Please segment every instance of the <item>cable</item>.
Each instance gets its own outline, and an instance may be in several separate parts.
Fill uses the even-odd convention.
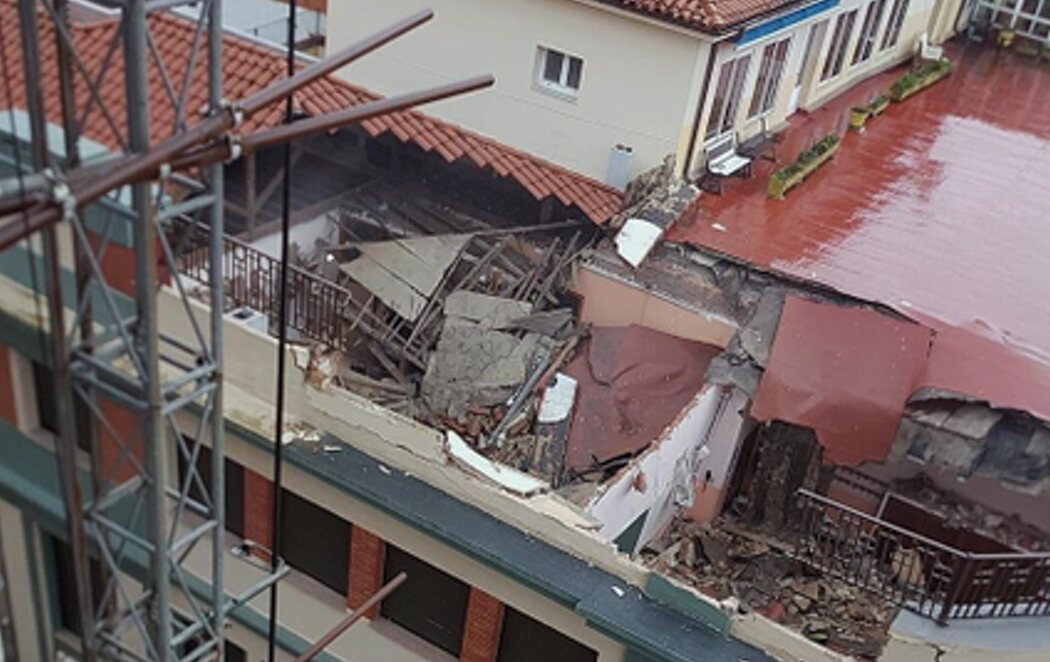
[[[285,356],[287,348],[287,319],[291,197],[291,142],[284,144],[284,170],[282,186],[281,255],[279,294],[276,402],[273,464],[271,538],[271,571],[276,571],[281,563],[281,526],[283,442],[285,391]],[[295,46],[297,7],[297,0],[289,0],[289,12],[286,51],[287,76],[291,78],[295,72]],[[274,582],[270,590],[268,645],[268,661],[275,662],[275,649],[278,614],[278,582]],[[284,124],[290,124],[294,118],[294,92],[286,98]]]

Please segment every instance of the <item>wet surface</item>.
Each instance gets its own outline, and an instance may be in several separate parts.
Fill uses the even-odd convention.
[[[883,303],[935,328],[965,327],[967,332],[1007,343],[1031,360],[1050,366],[1050,158],[1050,63],[971,45],[947,49],[956,66],[949,78],[872,118],[863,132],[848,132],[835,158],[782,200],[768,199],[764,192],[771,172],[813,141],[830,132],[845,133],[850,106],[869,102],[903,72],[901,68],[868,80],[817,111],[795,116],[779,149],[780,165],[760,161],[751,180],[727,179],[722,197],[705,194],[671,231],[668,239],[699,245],[790,276],[814,280],[851,295]]]

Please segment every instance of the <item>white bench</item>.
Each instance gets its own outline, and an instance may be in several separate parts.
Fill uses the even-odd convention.
[[[702,180],[709,179],[708,175],[713,176],[717,184],[717,189],[714,193],[721,194],[721,179],[741,172],[746,176],[750,176],[750,167],[752,159],[741,155],[737,153],[737,138],[734,132],[707,142],[704,147],[705,153],[705,175]]]

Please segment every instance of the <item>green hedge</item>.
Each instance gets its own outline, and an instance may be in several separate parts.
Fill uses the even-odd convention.
[[[837,150],[840,140],[838,134],[830,134],[817,141],[799,154],[793,162],[779,169],[772,174],[767,190],[770,197],[781,197],[786,191],[799,183],[809,174],[821,165]]]
[[[902,76],[889,87],[888,95],[893,101],[898,102],[927,87],[947,76],[950,72],[952,67],[951,63],[946,57],[940,60],[927,62],[915,70],[907,73]]]

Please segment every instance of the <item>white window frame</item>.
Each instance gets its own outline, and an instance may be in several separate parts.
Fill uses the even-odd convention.
[[[892,9],[891,4],[894,0],[873,0],[866,8],[851,59],[851,66],[859,66],[870,60],[875,53],[879,35],[888,6]]]
[[[536,70],[536,84],[539,89],[553,93],[558,96],[573,98],[577,97],[582,86],[584,61],[582,57],[554,48],[539,45]],[[563,57],[558,82],[552,81],[546,78],[547,61],[550,54],[555,54]],[[579,79],[576,87],[569,85],[569,73],[574,60],[579,62]]]
[[[719,67],[719,75],[716,81],[712,105],[708,113],[708,119],[705,129],[704,144],[724,136],[736,130],[737,120],[742,108],[743,104],[741,103],[751,70],[750,66],[753,54],[749,51],[734,56],[723,61]],[[727,81],[727,94],[720,107],[716,109],[714,105],[723,74],[728,66],[732,66],[730,77]],[[728,119],[729,127],[723,127]],[[736,95],[732,94],[733,89],[737,90]],[[744,71],[738,71],[742,66]]]
[[[836,18],[832,29],[827,51],[820,75],[820,83],[824,84],[834,80],[846,70],[850,44],[853,40],[854,33],[857,26],[857,20],[859,13],[859,6],[840,13]]]
[[[785,71],[792,54],[792,35],[768,43],[762,46],[751,99],[748,105],[748,119],[753,120],[767,115],[773,111]],[[767,52],[774,58],[770,66],[780,68],[767,73],[765,81],[762,80],[762,65],[765,64]],[[782,45],[784,49],[783,56],[779,61],[775,59],[777,51]],[[764,82],[764,89],[758,87]],[[755,112],[751,112],[756,103]]]
[[[899,42],[904,22],[910,9],[911,0],[893,0],[884,33],[880,41],[880,52],[889,50],[895,48]],[[1016,0],[1021,3],[1024,0]]]

